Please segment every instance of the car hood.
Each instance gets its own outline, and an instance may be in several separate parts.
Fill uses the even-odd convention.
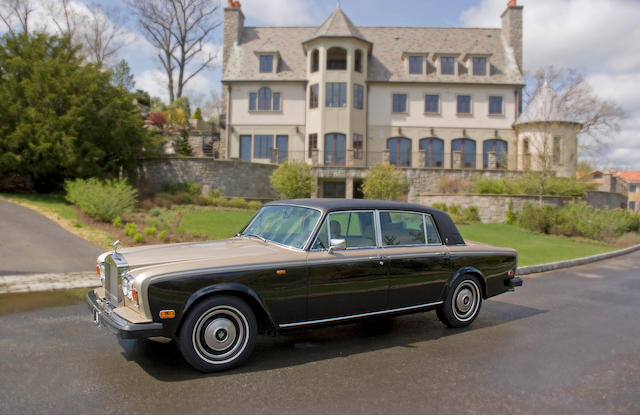
[[[146,277],[177,272],[186,272],[203,269],[207,269],[246,265],[288,262],[306,259],[306,252],[286,248],[279,245],[250,238],[242,238],[238,237],[224,240],[190,243],[166,244],[122,249],[117,252],[123,255],[131,273],[137,275],[144,273]]]

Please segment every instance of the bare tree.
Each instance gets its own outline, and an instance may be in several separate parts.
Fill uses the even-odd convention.
[[[546,192],[550,179],[558,174],[565,176],[575,176],[577,162],[577,149],[602,150],[611,134],[619,130],[619,121],[624,115],[624,111],[615,103],[597,97],[582,75],[571,69],[559,70],[553,67],[539,69],[533,76],[536,85],[530,89],[525,110],[517,122],[518,135],[523,137],[524,157],[525,168],[529,167],[538,185],[540,201]]]
[[[167,86],[171,102],[182,96],[185,86],[194,76],[213,63],[216,55],[206,49],[205,45],[210,40],[215,29],[221,25],[216,16],[221,4],[215,0],[128,0],[128,3],[138,16],[139,23],[146,37],[158,51],[158,58],[167,76]]]
[[[31,15],[34,11],[34,6],[30,0],[2,0],[0,3],[0,18],[11,34],[15,36],[19,33],[29,33],[29,20]]]
[[[87,20],[80,37],[87,55],[90,60],[100,64],[108,61],[114,58],[119,50],[124,46],[126,32],[118,23],[114,12],[110,15],[98,5],[89,6],[89,13]]]

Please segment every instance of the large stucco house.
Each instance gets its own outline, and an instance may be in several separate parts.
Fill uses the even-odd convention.
[[[223,105],[226,124],[220,143],[220,157],[258,163],[278,163],[285,159],[299,159],[311,164],[318,179],[318,197],[358,197],[358,183],[366,173],[366,168],[377,163],[390,163],[425,175],[434,170],[473,170],[512,171],[538,168],[531,162],[532,142],[540,134],[539,123],[544,121],[522,111],[523,67],[523,7],[510,0],[502,16],[502,27],[493,29],[421,27],[356,27],[339,7],[319,27],[246,27],[240,3],[231,1],[224,12]],[[570,123],[542,140],[552,140],[553,162],[561,175],[575,175],[576,151],[575,129]]]

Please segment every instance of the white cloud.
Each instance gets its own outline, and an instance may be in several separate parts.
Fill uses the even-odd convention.
[[[289,26],[312,25],[317,25],[317,15],[321,16],[325,14],[310,0],[245,0],[241,2],[242,10],[246,17],[262,25]]]
[[[640,85],[640,24],[640,2],[627,0],[518,0],[524,7],[523,40],[524,44],[524,63],[526,71],[533,72],[539,68],[551,65],[561,68],[575,68],[584,74],[597,95],[612,100],[623,107],[629,117],[621,122],[621,133],[609,138],[608,152],[599,155],[597,162],[600,167],[605,167],[605,163],[611,166],[640,169],[640,95],[635,93]],[[464,26],[479,27],[501,27],[500,16],[506,7],[506,0],[481,0],[480,4],[461,12],[460,21]]]
[[[169,103],[169,96],[167,84],[167,78],[165,72],[159,69],[149,69],[135,75],[136,88],[142,89],[148,92],[152,96],[161,98],[165,103]],[[187,83],[183,95],[189,95],[190,92],[199,93],[206,93],[215,88],[215,83],[207,75],[204,71],[197,74]],[[176,75],[173,79],[177,79]]]

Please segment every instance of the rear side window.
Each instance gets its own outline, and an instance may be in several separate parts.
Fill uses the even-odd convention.
[[[375,227],[373,212],[370,211],[366,212],[338,212],[329,214],[322,226],[311,249],[328,249],[330,239],[344,239],[346,242],[347,249],[356,248],[368,248],[376,246]]]
[[[383,246],[406,245],[425,245],[425,233],[424,228],[423,215],[418,213],[396,212],[381,212],[380,217]]]
[[[432,217],[429,215],[424,215],[425,223],[426,227],[427,241],[428,244],[441,244],[441,240],[438,233]]]

